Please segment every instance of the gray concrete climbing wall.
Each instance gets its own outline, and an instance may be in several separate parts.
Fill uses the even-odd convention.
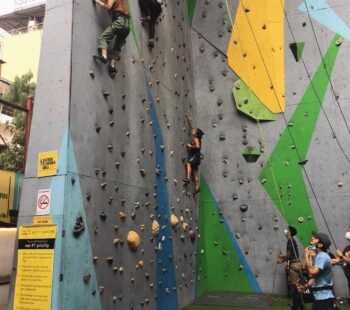
[[[190,239],[190,231],[196,229],[198,198],[192,195],[192,186],[184,190],[181,183],[184,173],[185,143],[189,142],[189,130],[183,115],[195,116],[190,33],[185,3],[165,0],[162,13],[158,23],[154,50],[149,50],[147,30],[140,24],[138,1],[129,1],[131,16],[131,32],[123,49],[121,61],[117,65],[118,73],[114,80],[109,77],[106,66],[94,62],[92,56],[96,52],[98,36],[111,21],[106,11],[88,1],[73,0],[49,1],[47,5],[35,106],[19,220],[19,226],[32,225],[37,212],[38,189],[51,189],[50,215],[57,228],[51,302],[51,309],[180,309],[194,299],[196,242]],[[38,177],[38,153],[58,151],[57,170],[53,176]],[[133,251],[128,243],[130,230],[137,234],[134,244],[140,243]],[[13,306],[16,287],[16,271],[12,278],[11,301]],[[14,269],[18,266],[16,254]]]
[[[209,291],[238,291],[286,294],[285,266],[276,264],[276,255],[285,251],[286,241],[282,230],[288,225],[294,225],[298,230],[299,251],[308,244],[312,230],[324,231],[334,239],[331,252],[348,244],[343,235],[349,224],[349,207],[348,203],[350,162],[349,132],[348,79],[347,69],[350,65],[347,50],[349,46],[349,19],[350,5],[345,1],[336,0],[330,1],[255,1],[196,1],[192,27],[192,38],[198,126],[204,130],[202,172],[202,188],[199,229],[201,236],[198,276],[197,294],[201,295]],[[334,267],[336,293],[342,296],[348,296],[346,281],[340,267]],[[209,226],[214,227],[209,236],[204,229]],[[226,234],[230,237],[226,243],[222,234]],[[222,262],[222,268],[215,267],[218,261]],[[215,213],[219,213],[220,222],[215,218]]]

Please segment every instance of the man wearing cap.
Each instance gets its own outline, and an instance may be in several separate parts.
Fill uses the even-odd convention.
[[[333,259],[332,258],[332,263],[335,264],[340,264],[343,268],[343,270],[348,282],[349,294],[350,292],[350,245],[349,245],[345,247],[343,251],[339,250],[336,251],[336,254],[337,258]],[[345,234],[345,238],[350,242],[350,226],[349,226]]]
[[[311,278],[307,284],[298,288],[302,291],[310,287],[313,293],[315,300],[315,305],[314,310],[330,310],[334,309],[335,298],[333,292],[332,268],[331,257],[326,253],[331,244],[329,237],[323,233],[312,232],[311,243],[310,241],[311,246],[305,249],[305,264],[310,277]]]
[[[296,228],[292,226],[288,226],[288,229],[284,230],[287,240],[286,254],[281,254],[277,256],[277,263],[281,264],[288,261],[287,271],[288,269],[288,282],[291,287],[292,298],[293,304],[292,302],[291,310],[305,309],[303,301],[301,298],[301,294],[298,292],[297,287],[300,283],[302,272],[302,267],[299,258],[299,253],[297,243],[293,237],[297,234]]]

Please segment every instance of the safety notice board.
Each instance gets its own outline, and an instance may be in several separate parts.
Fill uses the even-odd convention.
[[[52,281],[54,257],[54,248],[57,228],[56,225],[43,225],[39,226],[23,226],[19,227],[18,256],[14,303],[13,310],[47,310],[51,308]]]

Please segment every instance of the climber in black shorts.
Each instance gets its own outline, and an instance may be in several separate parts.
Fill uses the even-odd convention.
[[[142,15],[141,19],[141,23],[148,22],[149,30],[149,41],[148,46],[153,49],[154,45],[155,27],[157,20],[161,13],[162,9],[162,0],[139,0],[139,4],[141,11],[141,15]]]
[[[185,187],[189,184],[191,176],[193,176],[195,185],[195,189],[194,194],[197,194],[200,190],[199,183],[198,168],[200,164],[201,160],[201,139],[204,134],[202,130],[193,126],[191,119],[186,115],[186,118],[191,128],[193,137],[192,142],[187,144],[188,155],[188,159],[186,163],[186,176],[183,180]]]

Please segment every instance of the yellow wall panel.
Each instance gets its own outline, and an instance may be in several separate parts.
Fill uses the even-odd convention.
[[[33,74],[33,79],[35,83],[37,79],[38,68],[40,55],[41,43],[42,30],[35,30],[22,34],[15,35],[3,38],[2,41],[3,46],[2,59],[7,63],[2,66],[2,77],[8,80],[13,81],[15,76],[21,76],[26,73],[30,70]]]
[[[228,50],[228,55],[229,65],[235,72],[250,88],[255,94],[270,111],[274,113],[281,113],[285,111],[284,88],[284,19],[283,0],[241,0],[237,11],[236,18]]]
[[[11,172],[0,170],[0,221],[9,222],[8,214],[8,210],[13,208],[14,192],[15,184],[15,180],[16,174],[13,172]]]

